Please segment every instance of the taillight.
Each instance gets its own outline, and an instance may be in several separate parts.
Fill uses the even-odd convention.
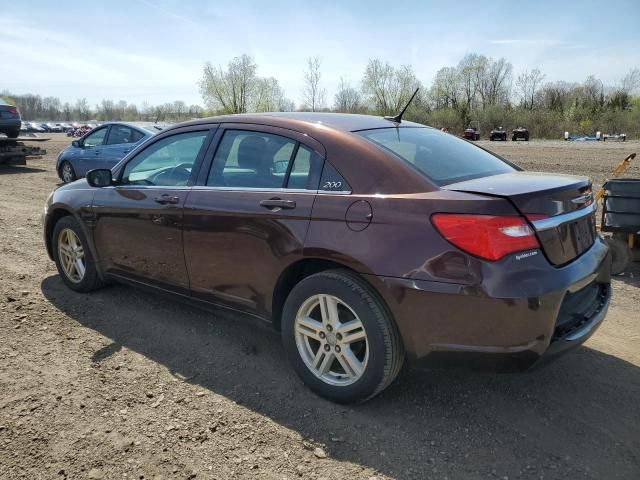
[[[466,252],[484,259],[495,261],[511,253],[524,250],[539,248],[539,243],[532,229],[524,218],[517,216],[502,216],[440,213],[432,215],[432,222],[438,231],[451,243],[460,249]]]
[[[10,113],[17,114],[18,112],[17,108],[15,107],[10,107],[6,110]]]

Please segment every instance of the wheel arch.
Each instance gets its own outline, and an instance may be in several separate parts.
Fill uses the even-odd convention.
[[[340,269],[349,271],[357,275],[357,272],[345,264],[321,258],[303,258],[287,266],[280,274],[276,282],[272,297],[271,319],[275,329],[280,331],[281,327],[281,318],[284,304],[289,294],[295,286],[298,283],[311,275],[328,270]]]
[[[61,218],[68,216],[73,216],[72,212],[65,208],[61,207],[55,209],[47,215],[45,224],[44,226],[45,230],[44,235],[47,252],[51,260],[54,260],[53,253],[53,231],[56,224]]]
[[[56,223],[61,219],[69,216],[76,220],[83,232],[88,244],[88,247],[91,251],[92,256],[96,261],[96,267],[98,275],[101,279],[105,279],[100,266],[99,258],[96,251],[93,241],[93,237],[87,227],[78,214],[66,206],[62,205],[56,206],[55,205],[50,208],[45,220],[44,231],[44,238],[47,252],[51,260],[54,260],[53,251],[53,233]]]

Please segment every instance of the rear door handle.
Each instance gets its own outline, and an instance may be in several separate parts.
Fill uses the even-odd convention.
[[[154,199],[156,203],[163,204],[178,204],[179,202],[179,198],[180,197],[167,194],[164,194],[159,196]]]
[[[296,206],[296,202],[291,200],[284,200],[277,198],[271,198],[273,199],[264,200],[260,201],[260,206],[264,207],[271,210],[284,209],[294,209]]]

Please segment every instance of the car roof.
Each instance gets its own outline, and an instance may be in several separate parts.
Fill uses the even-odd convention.
[[[238,114],[217,116],[194,120],[180,125],[197,125],[211,123],[221,123],[226,122],[263,124],[277,126],[292,126],[304,124],[316,126],[320,125],[345,132],[351,132],[363,130],[394,127],[426,127],[424,125],[404,120],[401,124],[396,124],[379,116],[357,114],[314,112],[270,112],[268,113]]]
[[[157,124],[149,123],[123,122],[118,121],[113,122],[105,122],[101,124],[101,126],[116,125],[121,125],[137,129],[138,130],[143,130],[151,134],[157,133],[166,127],[166,125],[158,125],[162,128],[158,129],[153,126]]]

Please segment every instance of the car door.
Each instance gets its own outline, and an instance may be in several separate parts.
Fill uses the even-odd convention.
[[[126,125],[112,124],[104,146],[101,161],[101,168],[111,168],[117,164],[125,155],[135,148],[140,141],[146,136],[143,133]]]
[[[182,235],[183,219],[183,206],[201,163],[202,155],[211,132],[211,128],[199,126],[170,132],[158,138],[130,159],[115,172],[115,185],[97,190],[93,202],[94,224],[93,234],[101,266],[106,273],[120,276],[188,294],[189,282],[184,260]]]
[[[102,156],[104,143],[106,139],[110,126],[104,126],[94,130],[84,137],[80,142],[80,147],[77,153],[77,159],[74,163],[74,168],[77,176],[84,176],[88,171],[96,168],[100,168],[100,164]]]
[[[272,294],[278,276],[289,263],[301,258],[313,203],[316,196],[324,151],[321,145],[308,136],[278,128],[238,124],[224,126],[217,134],[219,141],[209,169],[204,168],[185,205],[184,230],[185,257],[193,296],[198,298],[262,316],[270,315]]]

